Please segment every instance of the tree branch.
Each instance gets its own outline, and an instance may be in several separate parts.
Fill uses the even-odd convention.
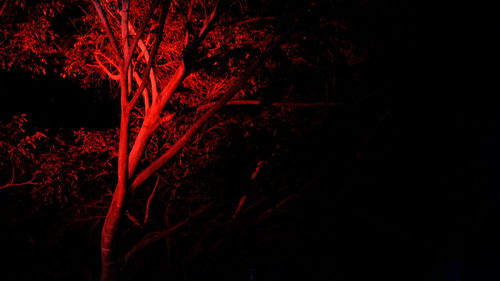
[[[150,106],[150,102],[148,90],[145,88],[142,93],[142,94],[144,101],[145,111],[145,115],[147,115],[149,111]],[[136,71],[133,71],[133,76],[138,86],[141,85],[142,81],[142,80],[139,75]]]
[[[0,186],[0,190],[10,187],[20,186],[29,185],[34,185],[37,183],[30,181],[25,181],[27,182],[16,183],[12,183],[6,184],[2,186]]]
[[[149,112],[145,117],[140,129],[139,133],[135,139],[130,153],[129,164],[129,176],[131,177],[135,171],[135,169],[142,155],[151,135],[154,131],[156,120],[159,116],[163,107],[161,104],[156,104],[156,99],[151,103],[154,104]],[[165,7],[161,10],[160,19],[160,25],[156,28],[157,38],[154,44],[147,66],[143,71],[143,77],[146,77],[151,68],[163,37],[163,30],[168,12]],[[143,80],[140,87],[138,88],[128,106],[130,111],[134,107],[140,94],[146,86],[145,78]]]
[[[268,105],[278,107],[333,107],[337,105],[334,103],[320,102],[275,102]],[[226,105],[266,105],[260,100],[231,100],[226,103]],[[202,111],[214,106],[217,102],[209,102],[211,103],[204,104],[198,107],[197,110]]]
[[[128,28],[128,19],[130,0],[121,0],[122,4],[122,9],[120,13],[121,17],[121,31],[123,50],[123,58],[127,57],[129,53],[129,41],[128,37],[129,33]],[[126,73],[127,72],[130,61],[131,60],[124,60],[123,63],[124,73]]]
[[[261,17],[249,18],[248,19],[232,21],[228,22],[221,23],[220,25],[224,26],[231,25],[241,25],[250,23],[258,21],[266,21],[276,20],[277,18],[273,16],[265,16]]]
[[[161,11],[160,18],[160,25],[158,26],[156,31],[157,35],[157,39],[154,43],[150,56],[150,58],[146,67],[143,71],[142,77],[147,77],[153,64],[161,42],[163,37],[163,31],[166,19],[168,12],[168,5],[164,5]],[[129,104],[130,111],[134,107],[140,94],[146,86],[146,79],[143,79],[141,85],[134,94]],[[170,1],[168,1],[169,6]]]
[[[189,42],[189,36],[192,31],[191,19],[194,6],[194,0],[190,0],[189,4],[188,5],[188,10],[186,18],[186,22],[185,29],[186,27],[185,34],[184,43],[184,47],[187,47]]]
[[[145,213],[144,217],[143,224],[146,224],[148,220],[149,216],[150,207],[152,200],[153,199],[157,189],[159,183],[160,177],[159,175],[155,184],[153,190],[149,196],[146,205]]]
[[[131,45],[130,46],[130,50],[127,55],[126,53],[125,62],[127,65],[130,64],[131,59],[133,55],[133,53],[140,39],[144,33],[147,26],[147,24],[151,18],[155,10],[159,3],[159,1],[155,0],[150,6],[146,15],[145,15],[140,27],[133,40]],[[162,8],[167,10],[167,14],[169,9],[171,1],[172,0],[168,0]]]
[[[212,28],[215,23],[215,21],[218,17],[219,13],[219,1],[217,1],[210,15],[205,21],[197,36],[193,41],[191,44],[186,47],[186,51],[190,52],[196,50],[208,34],[208,33]]]
[[[152,93],[152,102],[153,104],[156,100],[158,95],[158,91],[154,66],[152,66],[150,72],[151,91]],[[145,44],[143,40],[139,39],[137,44],[141,51],[140,56],[139,54],[138,59],[142,56],[144,57],[144,61],[146,65],[149,63],[150,57],[149,53]],[[130,23],[129,25],[130,31],[135,34],[136,34],[134,29],[132,25]],[[140,87],[140,85],[137,86]]]
[[[112,64],[117,68],[119,67],[109,58],[101,52],[98,50],[96,50],[95,54],[94,52],[94,57],[100,68],[107,74],[110,79],[115,80],[115,81],[120,80],[120,78],[119,74],[113,74],[105,65],[99,58],[99,55],[104,57],[108,62]]]
[[[32,178],[28,181],[23,182],[19,183],[14,183],[15,177],[16,175],[14,166],[12,166],[12,175],[10,180],[7,184],[0,186],[0,190],[10,187],[20,186],[29,185],[34,185],[37,183],[33,182],[33,181],[39,172],[35,172],[32,176]]]
[[[209,17],[205,20],[204,24],[200,30],[198,37],[201,39],[202,41],[208,32],[209,28],[214,22],[218,13],[219,3],[219,1],[217,1]]]
[[[115,55],[119,61],[120,59],[120,52],[118,46],[117,41],[112,31],[104,11],[99,1],[100,0],[92,0],[92,4],[93,3],[95,7],[99,17],[101,19],[103,26],[104,24],[105,31],[110,41],[115,54]]]

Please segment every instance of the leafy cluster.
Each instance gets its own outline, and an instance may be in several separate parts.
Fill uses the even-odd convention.
[[[115,136],[115,130],[89,132],[82,130],[71,132],[45,130],[42,132],[30,127],[26,115],[12,117],[11,121],[0,125],[0,153],[4,159],[11,160],[1,162],[2,179],[5,183],[5,188],[19,188],[28,189],[39,204],[64,207],[90,201],[102,197],[105,193],[112,177],[113,159],[116,155]]]
[[[61,60],[61,55],[62,50],[58,43],[61,39],[61,35],[54,31],[54,26],[58,17],[66,5],[63,1],[42,1],[44,2],[32,1],[18,0],[16,1],[6,1],[0,15],[0,54],[0,67],[3,69],[10,69],[27,70],[34,74],[45,74],[49,72],[57,71],[57,66]]]

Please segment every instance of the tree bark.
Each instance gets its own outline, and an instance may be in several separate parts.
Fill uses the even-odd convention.
[[[123,59],[120,74],[120,90],[121,114],[120,125],[118,163],[118,181],[104,224],[101,235],[101,281],[114,281],[118,280],[119,266],[114,251],[114,241],[119,224],[123,211],[123,206],[127,188],[128,174],[128,148],[129,130],[130,108],[128,101],[129,85],[129,67]],[[121,23],[121,27],[123,51],[123,58],[127,57],[129,52],[128,35],[128,16],[129,0],[122,0]]]
[[[129,115],[130,111],[126,105],[122,105],[122,109],[120,127],[119,146],[118,169],[118,181],[104,224],[101,235],[101,281],[113,281],[117,280],[119,267],[114,254],[113,248],[114,240],[123,211],[123,205],[127,188],[128,145],[128,135]],[[122,77],[127,74],[122,73],[121,89],[122,93],[127,91],[127,79]]]

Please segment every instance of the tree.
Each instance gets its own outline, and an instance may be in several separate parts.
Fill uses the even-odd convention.
[[[189,2],[187,6],[186,24],[184,28],[184,48],[181,61],[163,89],[158,90],[155,72],[152,67],[162,40],[164,26],[170,7],[171,1],[165,1],[160,4],[160,14],[155,32],[157,37],[149,53],[144,47],[139,55],[144,57],[146,64],[139,79],[132,66],[132,59],[135,50],[159,2],[155,2],[148,8],[143,20],[132,40],[128,39],[131,30],[129,21],[130,9],[130,2],[125,0],[121,2],[121,41],[121,51],[118,45],[118,41],[110,25],[105,11],[98,0],[93,2],[111,44],[113,56],[116,60],[113,64],[118,66],[118,75],[113,75],[110,71],[106,71],[111,78],[119,79],[121,111],[119,145],[118,168],[118,183],[104,223],[101,242],[101,249],[102,267],[101,280],[115,280],[117,275],[116,259],[113,249],[113,244],[123,212],[123,208],[127,192],[132,192],[148,179],[184,147],[208,120],[238,93],[253,73],[257,67],[282,40],[274,39],[260,56],[241,75],[225,94],[194,122],[178,140],[165,152],[148,166],[136,174],[136,168],[153,134],[156,130],[161,119],[161,115],[167,103],[195,63],[198,49],[212,28],[220,13],[218,1],[212,5],[205,4],[211,10],[202,22],[201,28],[197,30],[193,28],[195,24],[192,20],[195,7],[195,1]],[[129,136],[130,116],[141,94],[144,98],[145,112],[144,120],[129,152]],[[144,91],[149,79],[151,88],[151,97]],[[131,78],[134,77],[138,85],[137,89],[133,91]]]
[[[161,169],[202,131],[210,131],[206,124],[227,104],[239,105],[244,104],[259,105],[266,101],[258,98],[269,73],[259,71],[258,67],[267,61],[267,69],[272,69],[284,59],[270,56],[277,48],[292,63],[307,63],[306,59],[293,53],[297,45],[281,45],[296,29],[301,15],[311,15],[321,5],[313,1],[305,1],[299,5],[287,3],[289,10],[278,14],[260,15],[254,18],[244,18],[246,2],[206,1],[107,1],[92,0],[93,9],[87,2],[70,1],[66,3],[30,4],[19,1],[18,5],[35,5],[26,12],[17,10],[15,14],[26,14],[27,24],[13,24],[4,30],[4,40],[9,42],[2,50],[4,68],[22,67],[37,73],[46,73],[48,68],[55,68],[62,76],[80,79],[84,85],[95,83],[104,76],[118,84],[121,114],[119,128],[117,183],[106,216],[101,236],[102,280],[115,280],[124,257],[120,257],[116,248],[117,232],[126,212],[127,206],[144,183],[151,183],[152,176]],[[126,259],[141,248],[168,235],[176,227],[143,239],[127,253]],[[69,18],[78,33],[67,38],[67,30],[56,32],[54,22],[60,21],[61,14]],[[270,106],[332,106],[324,100],[306,103],[288,103],[279,101],[269,103]],[[22,62],[7,55],[13,50],[23,53]],[[156,186],[152,191],[144,212],[147,220],[150,199],[154,196]],[[73,11],[71,5],[79,5],[82,10]],[[216,148],[213,144],[206,147],[206,152]],[[200,213],[207,208],[203,204],[196,213]],[[4,14],[7,6],[6,0],[1,8]],[[156,146],[149,155],[147,147]],[[19,6],[12,5],[7,8],[14,9]],[[223,120],[218,123],[226,123],[232,120]]]

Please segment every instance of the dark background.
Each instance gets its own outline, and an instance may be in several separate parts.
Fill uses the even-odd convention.
[[[500,280],[499,266],[500,261],[499,156],[500,104],[496,85],[499,61],[498,26],[497,17],[487,15],[488,7],[478,8],[462,7],[459,13],[452,12],[452,6],[441,9],[430,6],[424,9],[411,5],[396,4],[377,13],[354,15],[352,20],[358,26],[352,31],[369,42],[373,55],[365,69],[362,82],[356,85],[345,84],[345,91],[373,93],[361,102],[330,111],[327,120],[312,136],[301,138],[292,143],[290,154],[281,160],[283,174],[289,174],[289,181],[294,182],[294,172],[299,171],[301,177],[314,179],[317,187],[289,211],[294,223],[280,230],[271,244],[262,244],[249,254],[248,271],[254,280]],[[28,83],[29,75],[18,73],[1,73],[0,80],[3,91],[16,92],[0,103],[2,118],[15,113],[28,113],[37,127],[104,128],[116,126],[117,113],[114,101],[104,99],[90,90],[85,92],[75,85],[52,77],[37,78]],[[31,232],[17,225],[3,224],[5,239],[12,239],[11,262],[0,267],[7,272],[18,270],[17,264],[28,264],[24,271],[44,271],[43,267],[35,265],[46,257],[47,249],[30,247],[24,236]],[[22,214],[29,202],[2,202],[1,212]],[[33,229],[45,227],[33,217],[27,220]],[[255,230],[254,237],[264,235]],[[279,248],[278,254],[271,253]]]

